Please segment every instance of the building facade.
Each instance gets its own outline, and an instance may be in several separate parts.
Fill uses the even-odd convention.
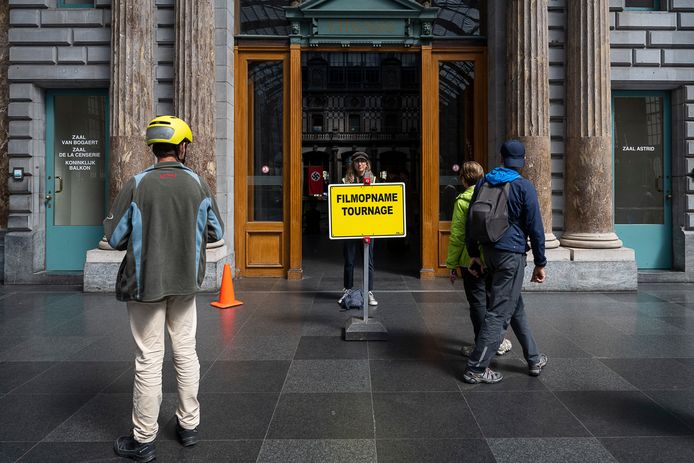
[[[552,276],[543,289],[630,290],[640,281],[694,281],[694,182],[686,175],[694,169],[694,0],[439,0],[431,1],[399,0],[9,0],[0,6],[5,33],[0,39],[0,128],[4,133],[0,156],[9,174],[7,189],[0,194],[7,212],[4,254],[4,283],[84,282],[86,290],[109,289],[121,257],[114,251],[99,248],[101,220],[122,183],[153,160],[142,142],[146,122],[156,114],[175,114],[190,122],[195,136],[192,166],[213,185],[227,225],[227,239],[208,252],[212,287],[224,262],[232,262],[237,275],[301,279],[307,251],[307,216],[324,217],[327,185],[342,179],[350,155],[357,150],[369,152],[374,172],[383,179],[407,184],[407,239],[394,246],[396,253],[404,253],[422,279],[444,274],[451,205],[457,190],[456,173],[465,160],[476,160],[488,169],[496,166],[498,145],[509,136],[525,142],[529,156],[524,174],[534,181],[540,197]]]

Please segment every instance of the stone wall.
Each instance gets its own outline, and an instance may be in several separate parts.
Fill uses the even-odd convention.
[[[23,181],[9,183],[9,213],[5,249],[5,283],[81,282],[77,277],[48,275],[44,273],[45,267],[45,205],[42,199],[45,191],[45,119],[44,90],[48,88],[108,88],[110,76],[110,0],[95,0],[95,8],[87,9],[57,8],[59,0],[8,0],[10,9],[9,44],[9,138],[8,151],[10,167],[22,167],[29,175]]]
[[[9,169],[7,149],[8,133],[9,128],[7,115],[9,96],[9,91],[7,79],[7,75],[9,59],[8,37],[9,15],[8,3],[4,1],[0,3],[0,173],[8,173]],[[7,225],[8,206],[9,198],[7,176],[2,174],[6,176],[0,182],[0,229],[6,229]]]

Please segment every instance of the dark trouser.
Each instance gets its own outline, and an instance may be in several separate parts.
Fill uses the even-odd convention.
[[[466,298],[468,302],[470,310],[470,318],[473,325],[475,344],[477,341],[478,335],[483,324],[486,314],[488,293],[487,292],[487,283],[489,279],[482,277],[474,277],[466,268],[462,268],[462,276]]]
[[[477,372],[483,372],[489,365],[503,339],[505,331],[510,324],[522,347],[524,356],[529,365],[539,362],[539,351],[532,334],[524,308],[521,292],[526,262],[526,255],[498,250],[491,247],[485,246],[483,250],[488,273],[491,279],[489,308],[486,313],[483,325],[477,337],[476,346],[468,361],[468,369]]]
[[[344,240],[344,275],[343,280],[345,289],[351,289],[353,286],[353,274],[356,256],[359,255],[363,257],[363,240]],[[369,246],[368,285],[368,289],[370,292],[373,288],[374,258],[373,258],[374,240],[372,239]],[[357,252],[358,248],[362,250],[362,252]]]

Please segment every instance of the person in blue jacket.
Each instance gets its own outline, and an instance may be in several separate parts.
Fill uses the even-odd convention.
[[[521,294],[529,239],[533,254],[535,266],[533,270],[531,281],[541,283],[545,280],[545,268],[546,263],[544,230],[536,190],[530,181],[521,176],[520,171],[525,165],[525,147],[519,140],[508,140],[501,145],[500,153],[503,159],[503,167],[497,167],[487,174],[478,184],[470,204],[475,202],[482,181],[494,185],[510,184],[508,202],[509,227],[498,241],[483,245],[484,263],[480,258],[480,245],[466,233],[466,246],[471,259],[470,270],[478,266],[487,272],[491,280],[489,301],[483,324],[476,341],[475,348],[469,357],[463,380],[468,383],[497,383],[503,379],[503,375],[490,369],[489,364],[504,338],[504,333],[510,324],[521,345],[531,376],[538,376],[547,362],[547,356],[540,352],[531,331]]]

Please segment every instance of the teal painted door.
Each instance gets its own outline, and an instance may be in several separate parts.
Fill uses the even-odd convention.
[[[103,235],[102,223],[107,209],[108,175],[108,103],[107,90],[63,90],[48,92],[46,96],[47,115],[45,200],[46,212],[46,269],[50,271],[74,271],[83,269],[87,250],[96,248]]]
[[[637,267],[641,269],[670,269],[672,264],[671,171],[670,135],[670,105],[669,96],[666,92],[625,91],[613,93],[613,130],[615,229],[624,246],[635,249]]]

